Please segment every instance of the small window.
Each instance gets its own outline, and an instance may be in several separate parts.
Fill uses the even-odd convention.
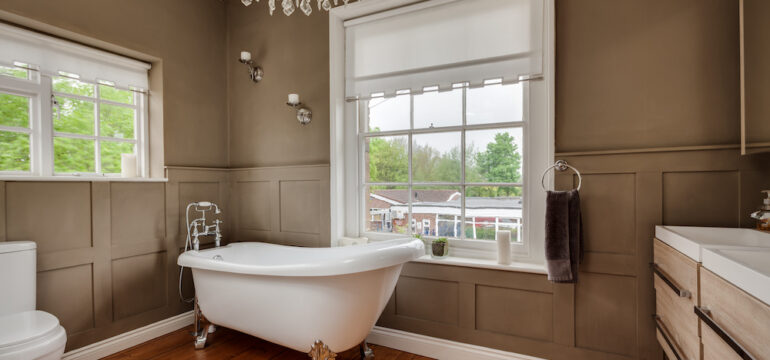
[[[46,37],[7,25],[0,24],[0,48],[13,50],[0,53],[0,175],[50,176],[61,175],[74,176],[116,176],[121,173],[121,154],[133,154],[137,160],[137,177],[148,176],[147,136],[148,118],[147,110],[148,64],[54,38]],[[25,35],[31,37],[26,46],[11,46]],[[67,67],[65,72],[59,67]]]

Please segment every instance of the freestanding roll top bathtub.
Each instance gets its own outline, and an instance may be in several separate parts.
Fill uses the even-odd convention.
[[[393,292],[403,264],[424,255],[424,245],[420,239],[401,239],[354,246],[326,248],[301,248],[253,242],[235,243],[222,247],[198,251],[187,251],[179,256],[178,264],[192,269],[198,308],[211,323],[231,328],[299,351],[309,351],[318,340],[334,352],[344,351],[362,343],[375,323]]]

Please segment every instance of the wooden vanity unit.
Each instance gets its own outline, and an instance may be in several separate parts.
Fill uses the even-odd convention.
[[[721,360],[744,359],[770,360],[770,305],[760,300],[706,268],[699,262],[684,254],[656,237],[654,241],[654,260],[653,265],[656,300],[656,315],[657,339],[669,360]]]

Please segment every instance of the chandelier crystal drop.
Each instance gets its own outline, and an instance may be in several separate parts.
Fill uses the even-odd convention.
[[[313,0],[281,0],[281,9],[286,16],[290,16],[298,9],[307,16],[311,15],[313,8],[311,4]],[[318,10],[329,11],[334,7],[338,5],[339,0],[333,0],[333,6],[332,4],[332,0],[316,0]],[[276,9],[276,0],[268,0],[268,6],[271,17]],[[241,1],[244,6],[248,6],[255,2],[259,3],[260,0],[241,0]],[[348,4],[349,0],[342,0],[344,5]]]

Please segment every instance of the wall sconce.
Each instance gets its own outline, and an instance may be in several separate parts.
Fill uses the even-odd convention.
[[[249,70],[250,77],[252,81],[257,82],[261,81],[263,77],[263,71],[261,67],[254,64],[253,60],[251,60],[251,53],[247,51],[241,51],[239,61],[248,66]]]
[[[297,110],[297,119],[302,126],[306,125],[311,122],[312,118],[312,112],[301,103],[298,94],[289,94],[288,97],[287,105]]]

